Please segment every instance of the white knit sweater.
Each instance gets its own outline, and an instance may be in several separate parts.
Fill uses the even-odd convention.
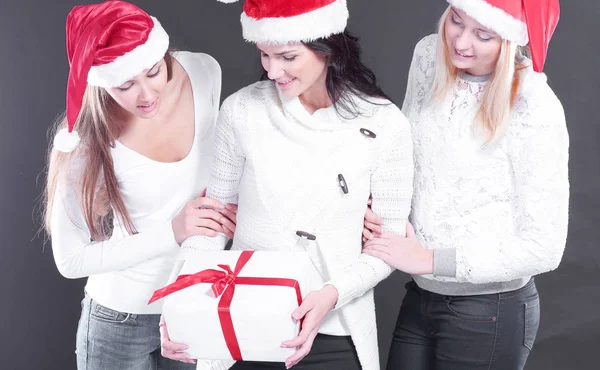
[[[417,283],[425,289],[442,294],[457,295],[494,293],[520,288],[534,275],[555,269],[561,260],[567,235],[569,187],[568,178],[568,135],[562,105],[548,85],[544,74],[534,72],[531,67],[519,71],[521,83],[513,110],[504,133],[491,145],[483,148],[484,136],[472,130],[475,115],[488,78],[465,75],[458,78],[442,104],[432,104],[428,102],[434,72],[437,35],[430,35],[419,42],[414,53],[403,110],[411,122],[416,166],[411,219],[422,245],[434,251],[434,276],[414,276]]]
[[[372,193],[374,210],[385,219],[385,231],[403,234],[405,230],[412,193],[413,170],[412,145],[408,121],[396,106],[383,99],[372,99],[377,105],[355,99],[364,115],[350,120],[341,119],[332,107],[309,114],[297,98],[290,99],[281,96],[272,82],[266,81],[253,84],[232,95],[223,103],[217,125],[215,155],[207,195],[226,203],[239,202],[233,249],[276,250],[299,250],[307,252],[326,284],[334,285],[340,294],[334,312],[339,312],[351,335],[364,370],[378,370],[379,366],[373,287],[390,274],[391,268],[380,260],[361,253],[361,236],[367,201]],[[223,235],[213,238],[194,236],[183,242],[181,259],[197,250],[222,249],[226,241]],[[225,369],[231,366],[232,362],[199,362],[199,368]],[[317,236],[315,242],[297,236],[296,231],[303,231]],[[347,184],[347,195],[343,192],[337,180],[341,173]],[[375,139],[360,132],[363,127],[376,134]]]

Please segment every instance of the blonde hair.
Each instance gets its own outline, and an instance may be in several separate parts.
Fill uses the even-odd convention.
[[[85,92],[80,113],[75,125],[81,140],[75,151],[68,153],[61,152],[51,147],[48,152],[48,170],[45,197],[45,208],[44,221],[47,232],[51,234],[51,223],[52,209],[55,199],[57,186],[59,182],[64,186],[75,186],[78,200],[92,240],[96,241],[108,239],[110,233],[111,219],[115,215],[108,211],[112,207],[117,215],[123,220],[127,231],[131,234],[136,233],[125,206],[119,190],[110,150],[120,133],[121,129],[114,117],[116,104],[104,89],[88,85]],[[55,123],[51,137],[60,130],[67,127],[67,121],[64,116]],[[76,165],[76,171],[71,167]]]
[[[43,199],[44,209],[44,226],[48,234],[51,234],[52,209],[55,199],[58,182],[65,186],[75,186],[76,194],[92,240],[97,241],[108,239],[112,231],[112,221],[117,216],[130,235],[137,233],[123,200],[119,187],[110,150],[119,136],[122,128],[115,115],[119,108],[118,104],[112,99],[105,89],[88,85],[84,95],[81,109],[75,125],[80,137],[80,143],[73,152],[63,153],[50,146],[47,157],[47,180]],[[64,116],[57,120],[51,129],[50,138],[54,138],[56,133],[67,126],[67,120]],[[172,57],[169,50],[165,55],[168,82],[172,77]],[[73,164],[78,168],[73,171]]]
[[[494,70],[481,98],[480,106],[474,123],[473,130],[482,129],[487,138],[486,145],[494,140],[502,131],[514,105],[519,85],[519,75],[516,71],[526,67],[517,61],[517,52],[521,52],[514,43],[503,38],[498,59]],[[431,97],[433,101],[438,103],[444,100],[448,91],[453,85],[460,72],[452,63],[446,40],[445,23],[453,7],[449,6],[439,20],[435,67]]]

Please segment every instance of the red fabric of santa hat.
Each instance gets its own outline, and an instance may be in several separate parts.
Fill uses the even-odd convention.
[[[486,27],[492,30],[503,38],[521,45],[529,44],[532,56],[533,67],[536,72],[542,72],[545,62],[549,43],[559,20],[560,11],[559,0],[446,0],[454,7],[460,9]]]
[[[246,0],[241,17],[244,39],[250,42],[257,43],[284,44],[291,42],[309,42],[321,38],[325,38],[334,34],[342,33],[346,27],[349,15],[346,0]],[[226,3],[232,3],[238,0],[217,0]]]
[[[83,98],[87,84],[106,88],[119,86],[154,65],[164,57],[169,45],[169,37],[156,18],[152,17],[135,5],[121,1],[107,1],[102,3],[74,7],[68,15],[66,24],[67,52],[70,68],[67,87],[66,112],[68,128],[58,133],[54,140],[54,148],[64,152],[72,152],[79,142],[79,136],[74,127],[80,112]]]

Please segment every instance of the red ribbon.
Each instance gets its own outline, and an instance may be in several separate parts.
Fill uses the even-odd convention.
[[[218,314],[225,340],[228,348],[233,359],[238,361],[243,359],[233,324],[230,311],[230,307],[234,294],[236,285],[284,286],[295,288],[298,305],[302,304],[302,298],[299,284],[297,280],[284,278],[244,277],[237,276],[255,252],[247,250],[242,252],[237,262],[234,270],[232,271],[229,265],[218,265],[222,270],[207,269],[191,275],[180,275],[175,282],[165,287],[155,291],[148,304],[167,296],[175,292],[200,283],[213,283],[211,287],[216,299],[221,296],[218,306]]]

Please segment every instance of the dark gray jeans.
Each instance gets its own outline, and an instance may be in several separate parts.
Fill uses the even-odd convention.
[[[540,314],[539,297],[533,278],[522,288],[514,291],[494,294],[467,296],[448,296],[436,294],[422,289],[413,281],[406,284],[407,291],[403,301],[394,332],[386,370],[512,370],[523,369],[537,333]]]

